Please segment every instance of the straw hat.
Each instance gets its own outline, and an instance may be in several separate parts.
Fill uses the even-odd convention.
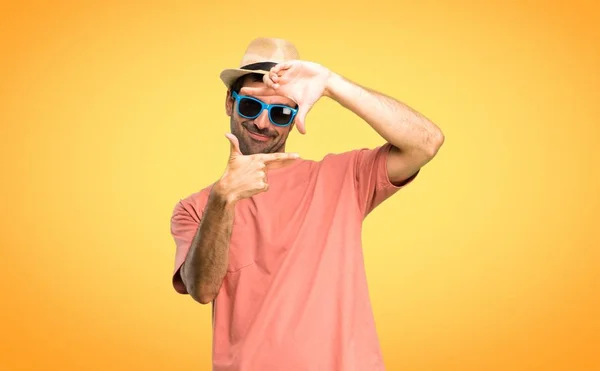
[[[239,68],[232,68],[223,70],[220,74],[220,78],[225,84],[228,89],[237,78],[250,73],[258,73],[267,74],[272,67],[279,63],[291,60],[299,59],[299,54],[295,46],[290,42],[284,39],[260,37],[251,41],[246,50],[241,60]]]

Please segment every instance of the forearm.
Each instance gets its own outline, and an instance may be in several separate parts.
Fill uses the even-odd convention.
[[[233,225],[234,211],[234,205],[221,196],[213,189],[207,201],[203,217],[192,243],[186,259],[182,267],[181,273],[182,279],[190,295],[197,301],[203,304],[207,304],[215,298],[219,291],[227,270],[230,238]]]
[[[404,152],[419,151],[433,156],[443,141],[443,135],[440,129],[424,116],[406,105],[390,97],[358,85],[332,72],[328,80],[324,94],[333,99],[346,108],[350,110],[367,122],[378,134],[388,142]]]

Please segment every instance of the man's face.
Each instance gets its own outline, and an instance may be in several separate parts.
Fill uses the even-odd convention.
[[[292,124],[286,127],[274,126],[269,119],[267,110],[264,110],[256,119],[247,119],[238,114],[236,101],[228,95],[226,106],[227,113],[230,117],[230,121],[231,133],[238,138],[241,152],[245,155],[261,153],[285,152],[285,143],[290,132],[294,125]],[[268,104],[282,104],[293,107],[297,106],[294,101],[286,97],[274,95],[268,96],[252,96]],[[244,87],[264,87],[264,82],[255,82],[246,80]]]

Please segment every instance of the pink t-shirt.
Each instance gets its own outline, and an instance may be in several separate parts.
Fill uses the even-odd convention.
[[[391,146],[387,144],[380,147],[327,155],[321,161],[299,160],[288,166],[268,171],[269,190],[251,198],[242,200],[236,205],[230,246],[228,271],[218,294],[213,303],[213,371],[378,371],[385,370],[370,301],[364,265],[361,241],[361,230],[364,217],[383,201],[401,188],[389,182],[386,169],[386,159]],[[211,186],[178,202],[173,212],[171,231],[176,243],[176,251],[173,284],[177,292],[186,294],[179,272],[200,222]]]

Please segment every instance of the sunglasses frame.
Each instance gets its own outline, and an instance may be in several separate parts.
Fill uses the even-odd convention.
[[[298,111],[298,109],[282,104],[268,104],[258,99],[251,96],[241,95],[234,91],[230,94],[237,104],[236,105],[236,110],[240,116],[249,119],[254,119],[260,116],[265,109],[267,110],[269,119],[272,124],[279,127],[287,127],[293,123]],[[240,101],[243,99],[249,99],[258,103],[261,105],[261,108],[257,115],[253,116],[248,116],[241,113],[239,109]],[[274,121],[271,116],[271,109],[275,107],[280,108],[286,108],[291,110],[292,114],[290,120],[287,124],[279,124]]]

